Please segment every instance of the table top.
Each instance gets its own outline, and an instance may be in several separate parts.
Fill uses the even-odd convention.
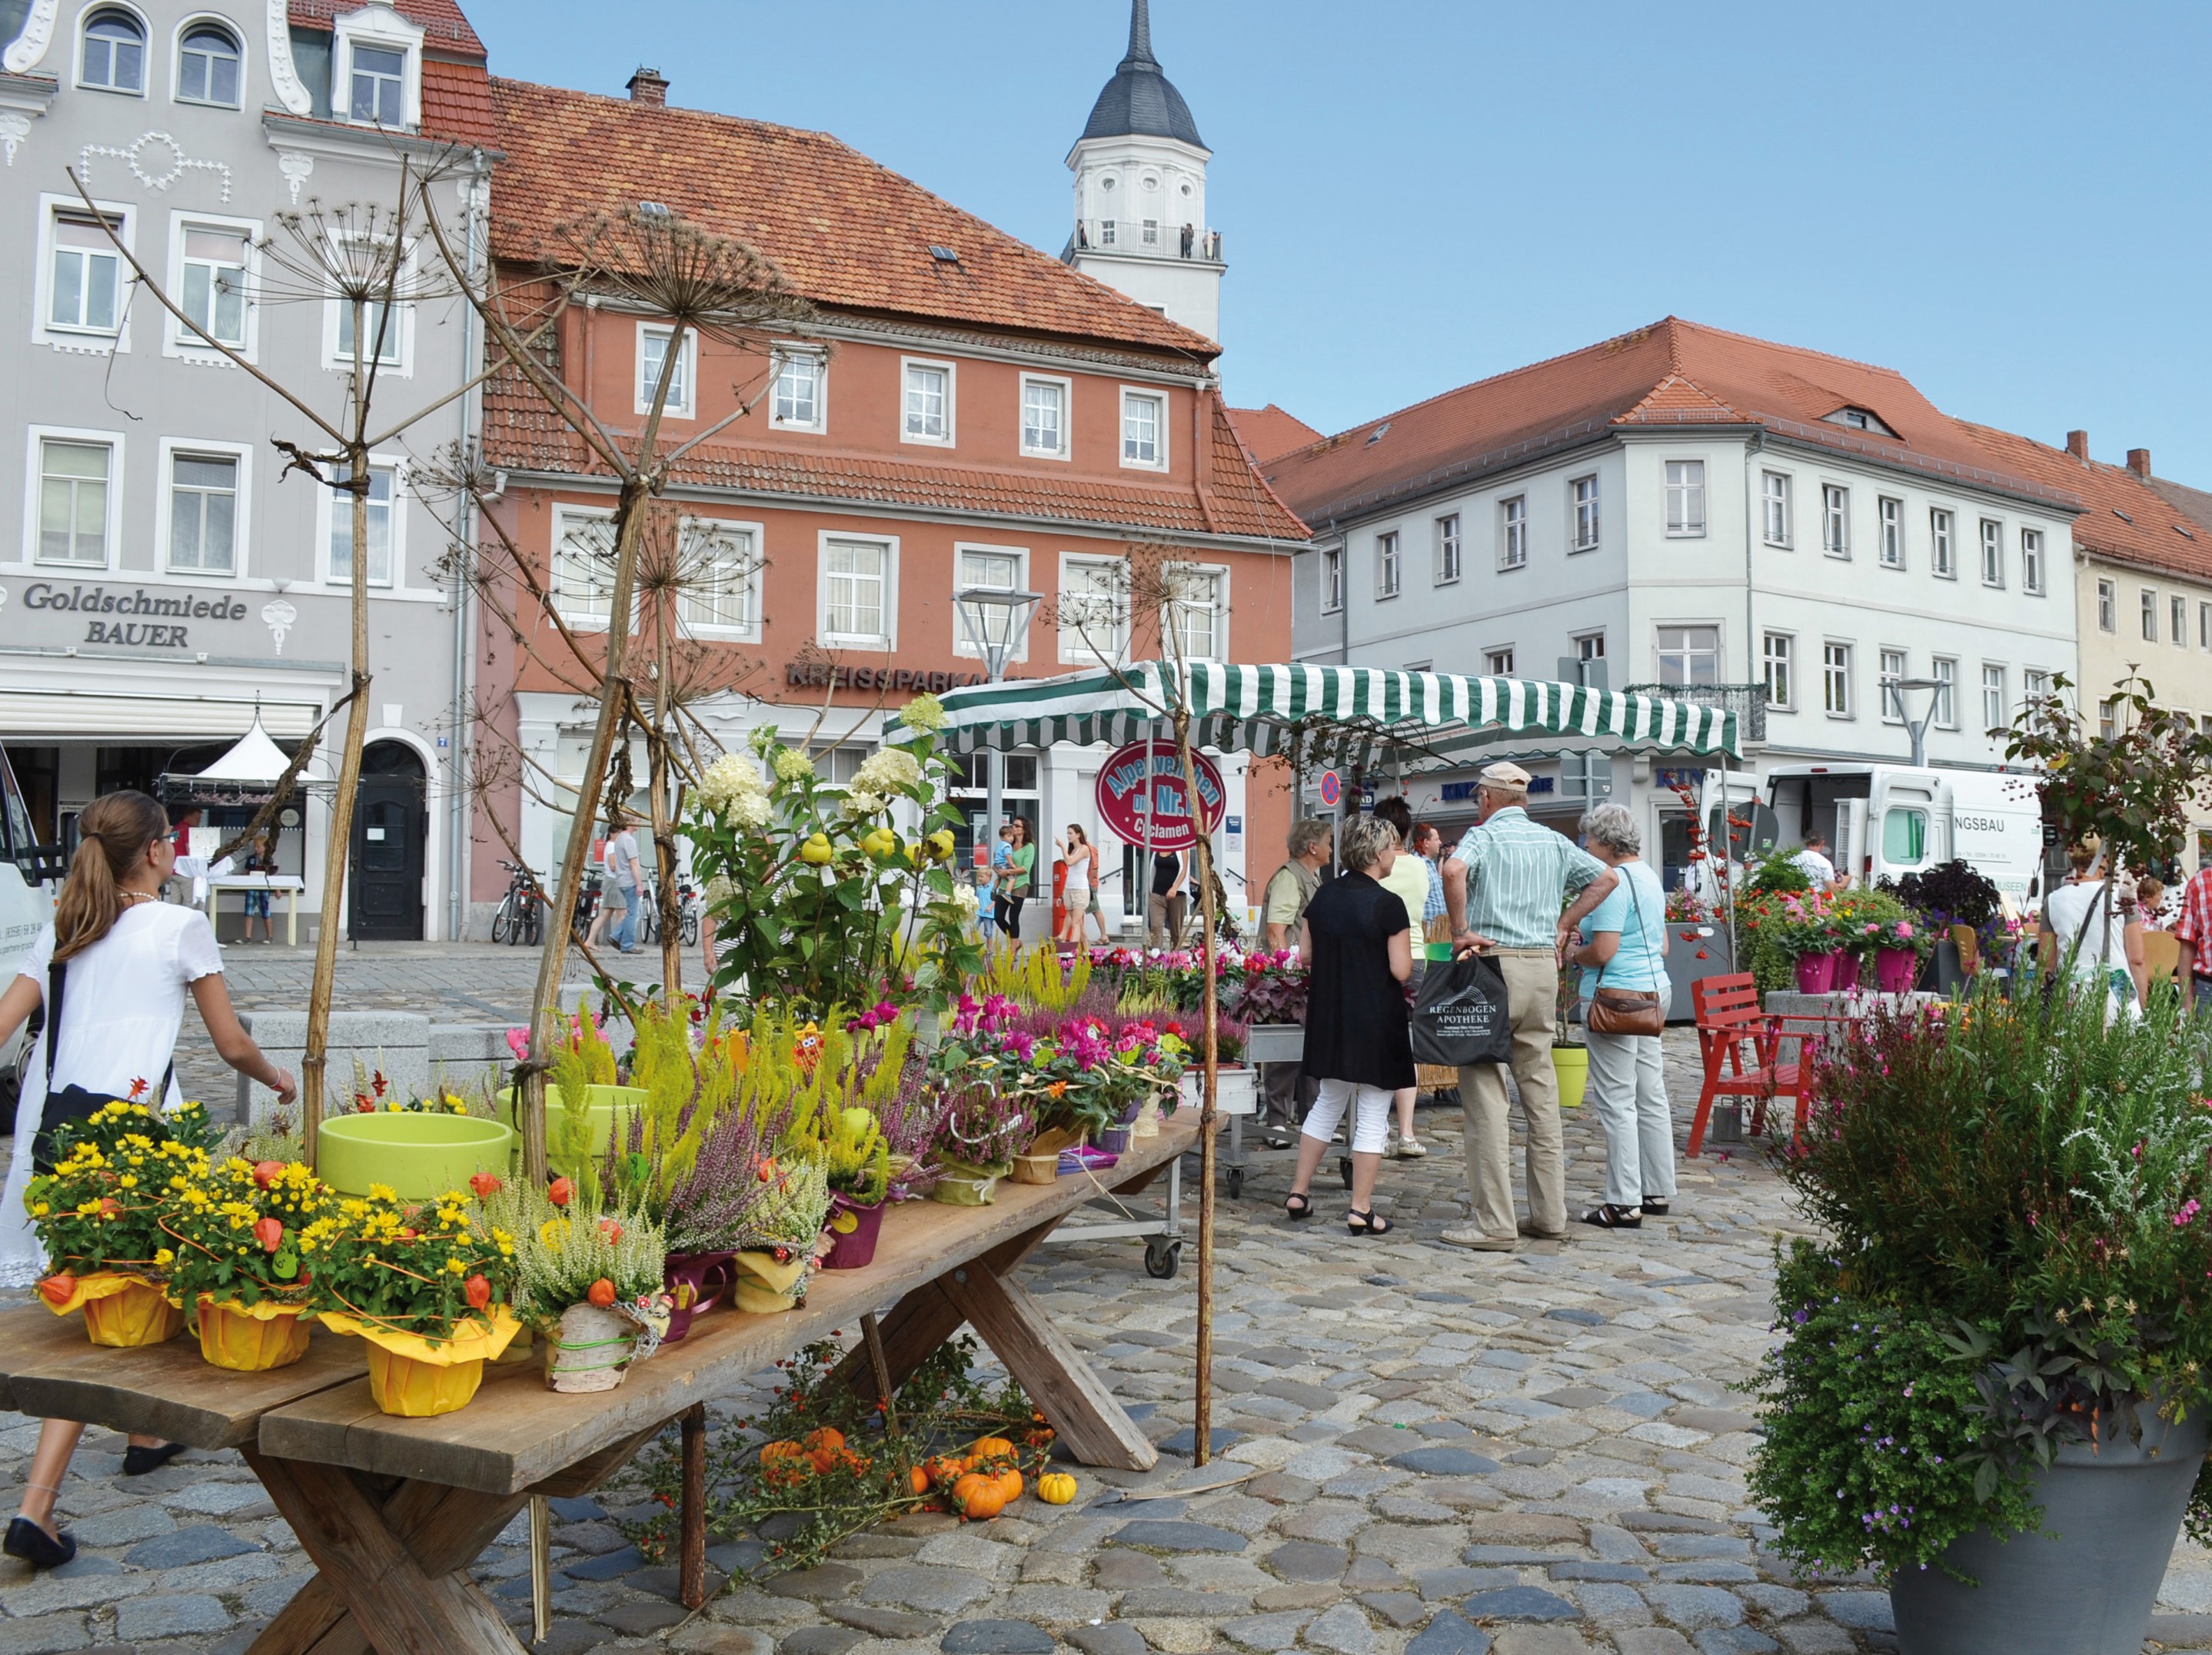
[[[625,1383],[607,1392],[568,1395],[550,1391],[536,1360],[490,1365],[477,1397],[467,1409],[428,1420],[384,1416],[369,1397],[362,1343],[317,1329],[301,1362],[261,1374],[233,1373],[205,1365],[189,1335],[145,1350],[112,1350],[88,1344],[79,1317],[58,1318],[40,1304],[0,1313],[0,1404],[45,1416],[73,1418],[217,1449],[257,1441],[262,1452],[500,1494],[516,1493],[726,1390],[793,1350],[837,1331],[1013,1237],[1060,1220],[1114,1185],[1151,1171],[1196,1143],[1197,1112],[1187,1107],[1167,1118],[1158,1136],[1139,1141],[1099,1180],[1075,1173],[1043,1186],[1001,1181],[994,1204],[973,1209],[927,1202],[902,1203],[885,1212],[874,1263],[864,1270],[818,1272],[800,1309],[767,1316],[720,1308],[694,1321],[690,1335],[632,1368]]]
[[[304,890],[304,879],[299,876],[271,875],[258,872],[204,876],[205,882],[210,888],[239,889],[264,889],[297,892]]]

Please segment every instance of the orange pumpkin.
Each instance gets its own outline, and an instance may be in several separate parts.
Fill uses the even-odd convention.
[[[951,1486],[969,1469],[963,1461],[953,1457],[939,1456],[927,1460],[921,1468],[933,1484],[941,1488]]]
[[[999,1516],[1006,1506],[1007,1498],[1003,1488],[996,1480],[977,1477],[974,1487],[960,1504],[963,1518],[969,1522],[988,1521]]]
[[[932,1481],[928,1470],[923,1466],[915,1466],[909,1470],[909,1485],[911,1492],[917,1495],[924,1495],[929,1493],[932,1486]]]
[[[1012,1459],[1016,1452],[1014,1444],[1003,1437],[986,1436],[977,1440],[970,1446],[969,1453],[973,1460],[979,1461],[994,1458]]]
[[[764,1481],[771,1487],[785,1487],[802,1481],[813,1473],[816,1468],[813,1456],[805,1446],[796,1441],[784,1440],[765,1444],[759,1452]]]
[[[1024,1481],[1019,1470],[1010,1466],[999,1473],[995,1482],[1002,1494],[1002,1505],[1010,1505],[1023,1494]]]
[[[994,1480],[976,1472],[968,1472],[962,1475],[952,1485],[949,1497],[955,1508],[965,1511],[970,1497],[988,1486],[994,1486]]]
[[[842,1433],[834,1428],[824,1427],[809,1433],[802,1440],[803,1448],[811,1457],[816,1472],[826,1472],[838,1462],[840,1455],[845,1447],[845,1440]]]

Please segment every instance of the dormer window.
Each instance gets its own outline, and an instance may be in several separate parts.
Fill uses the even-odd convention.
[[[235,107],[240,104],[241,54],[238,41],[224,28],[211,23],[194,24],[185,34],[179,46],[177,95],[179,100]]]
[[[145,91],[146,37],[144,27],[137,17],[118,9],[104,9],[94,13],[84,28],[79,80],[81,86],[137,95]]]
[[[413,130],[420,125],[422,28],[388,5],[371,3],[334,19],[332,100],[336,114],[351,123],[392,130]]]
[[[1851,429],[1883,436],[1893,436],[1894,433],[1876,415],[1868,409],[1853,406],[1844,406],[1824,416],[1824,421]]]
[[[349,115],[354,121],[393,127],[403,125],[406,62],[405,53],[359,44],[352,52]]]

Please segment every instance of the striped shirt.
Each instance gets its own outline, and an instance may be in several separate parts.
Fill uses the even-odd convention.
[[[2212,867],[2207,867],[2193,876],[2185,886],[2179,919],[2172,927],[2174,936],[2192,944],[2196,952],[2191,974],[2201,979],[2212,979]]]
[[[1559,833],[1534,822],[1521,807],[1509,805],[1467,831],[1454,854],[1468,871],[1467,925],[1504,949],[1551,949],[1556,945],[1559,919],[1565,903],[1606,870],[1604,865]]]
[[[1429,886],[1423,917],[1424,924],[1446,915],[1447,908],[1441,872],[1434,858],[1425,856],[1420,858],[1427,869]]]

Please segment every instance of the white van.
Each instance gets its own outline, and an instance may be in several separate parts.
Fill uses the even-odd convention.
[[[2037,780],[2030,775],[1879,765],[1828,764],[1775,767],[1763,775],[1763,800],[1771,814],[1771,848],[1788,851],[1800,845],[1811,830],[1826,834],[1836,868],[1862,887],[1904,876],[1954,859],[1963,860],[2018,903],[2040,888],[2044,840]]]
[[[51,919],[58,884],[58,849],[36,845],[27,810],[3,750],[0,750],[0,988],[16,975],[40,928]],[[11,1123],[18,1064],[27,1041],[27,1031],[21,1028],[0,1049],[0,1100],[4,1100]]]

